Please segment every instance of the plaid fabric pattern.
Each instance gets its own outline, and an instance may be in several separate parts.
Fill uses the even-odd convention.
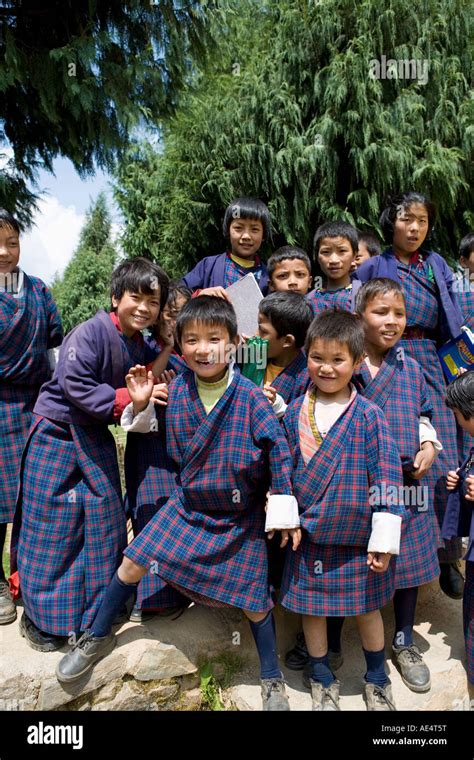
[[[408,588],[430,582],[439,575],[439,564],[437,554],[438,537],[433,516],[434,491],[426,486],[424,477],[421,481],[414,481],[408,474],[413,468],[414,459],[419,449],[419,415],[431,417],[432,409],[423,373],[418,363],[400,353],[395,345],[388,353],[377,375],[373,379],[365,362],[353,379],[358,389],[364,396],[380,406],[383,411],[400,454],[405,474],[405,504],[408,514],[403,522],[400,554],[397,559],[396,588]]]
[[[22,454],[32,419],[32,412],[41,384],[47,380],[50,373],[46,350],[60,344],[62,337],[62,328],[58,312],[49,291],[41,280],[24,275],[24,285],[22,295],[17,298],[0,291],[0,522],[12,522],[17,495]]]
[[[120,560],[122,550],[126,544],[126,526],[114,438],[105,426],[69,426],[38,418],[30,436],[24,463],[21,526],[18,543],[17,565],[26,613],[41,630],[57,635],[68,635],[72,630],[77,632],[90,626],[97,612],[108,584]]]
[[[352,311],[352,285],[347,288],[343,288],[333,291],[326,291],[314,290],[307,294],[306,298],[313,311],[314,318],[326,310],[336,308],[349,311]]]
[[[464,324],[472,331],[474,331],[474,293],[469,291],[470,292],[463,292],[457,292],[458,300],[464,319]]]
[[[259,283],[265,266],[261,263],[251,268],[247,268],[240,265],[233,260],[227,253],[226,257],[224,271],[224,278],[223,287],[226,288],[241,279],[249,273],[253,274],[258,284]]]
[[[323,544],[317,544],[309,540],[308,534],[304,533],[301,545],[296,552],[290,551],[286,552],[286,560],[279,600],[283,607],[297,613],[322,617],[358,615],[380,609],[392,599],[394,592],[394,578],[396,559],[392,557],[387,572],[380,574],[374,573],[367,565],[367,550],[361,547]]]
[[[145,567],[156,565],[157,572],[168,582],[190,591],[235,607],[256,611],[265,611],[271,607],[267,575],[267,559],[263,506],[272,475],[272,492],[291,494],[291,458],[283,432],[267,401],[258,388],[235,370],[234,378],[214,409],[206,416],[197,392],[193,372],[183,373],[171,384],[166,425],[168,450],[180,473],[176,491],[125,551],[125,555]]]
[[[464,595],[463,600],[463,624],[466,649],[467,667],[467,672],[469,683],[474,686],[474,562],[467,561],[465,567],[466,574]]]
[[[279,374],[271,384],[283,398],[287,404],[294,400],[305,393],[310,384],[310,379],[307,368],[307,357],[302,349],[297,357],[286,367]]]

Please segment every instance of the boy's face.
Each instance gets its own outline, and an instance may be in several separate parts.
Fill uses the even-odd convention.
[[[406,209],[401,209],[394,223],[393,245],[394,249],[408,256],[416,252],[424,242],[429,230],[428,212],[425,206],[419,203],[413,203]]]
[[[321,393],[330,396],[335,395],[347,387],[355,370],[360,364],[361,359],[356,362],[349,352],[347,344],[332,340],[316,338],[311,345],[308,354],[308,370],[311,380]]]
[[[289,348],[292,344],[290,336],[285,336],[279,337],[276,330],[272,324],[268,317],[259,312],[258,319],[258,335],[263,339],[268,340],[267,357],[269,359],[277,359],[285,349]]]
[[[262,221],[245,218],[239,218],[232,221],[229,228],[229,233],[231,248],[232,252],[239,257],[245,259],[253,258],[261,246],[263,239],[263,226]]]
[[[0,226],[0,275],[10,274],[17,267],[20,254],[19,234],[10,226]]]
[[[200,322],[190,322],[182,329],[181,340],[181,347],[182,355],[191,370],[203,381],[209,383],[217,382],[223,378],[227,369],[231,356],[230,348],[237,345],[238,337],[231,341],[228,331],[224,326]]]
[[[184,295],[178,294],[172,304],[167,303],[163,309],[160,318],[164,326],[172,331],[174,336],[176,334],[176,319],[184,305],[186,304],[187,300]]]
[[[157,288],[153,294],[137,293],[126,290],[120,299],[112,295],[112,303],[116,311],[120,326],[124,334],[128,337],[132,337],[136,332],[152,325],[157,321],[160,311],[160,290]]]
[[[379,294],[367,304],[362,316],[364,323],[366,344],[384,353],[394,346],[400,339],[406,327],[406,311],[403,298],[398,293],[391,292],[384,294]]]
[[[285,259],[276,265],[270,280],[270,289],[274,291],[287,291],[299,293],[302,295],[306,295],[311,286],[312,277],[305,263],[300,259]]]
[[[349,240],[343,237],[339,236],[333,238],[326,237],[321,240],[319,244],[318,259],[321,269],[328,279],[335,281],[339,280],[347,276],[350,272],[355,259],[355,255]]]
[[[463,269],[468,269],[470,274],[474,274],[474,251],[471,251],[468,258],[467,258],[463,256],[460,258],[460,262]]]
[[[470,436],[474,438],[474,417],[472,417],[467,421],[462,414],[459,409],[454,408],[453,411],[457,421],[461,428],[467,431]]]
[[[358,251],[355,257],[355,265],[356,267],[360,266],[363,262],[367,260],[371,257],[366,245],[364,241],[359,241],[358,247]]]

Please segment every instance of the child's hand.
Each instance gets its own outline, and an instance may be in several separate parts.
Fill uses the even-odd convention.
[[[154,379],[152,371],[147,372],[146,367],[139,365],[134,365],[129,371],[125,378],[128,391],[133,402],[133,410],[135,415],[146,408],[152,395],[154,386]]]
[[[175,343],[174,334],[172,328],[164,322],[160,322],[160,328],[159,333],[162,340],[165,345],[165,348],[172,349],[174,348],[174,341]]]
[[[228,295],[225,290],[222,286],[217,286],[215,287],[206,288],[201,290],[198,297],[204,295],[208,295],[220,297],[230,302]]]
[[[414,479],[420,479],[428,472],[432,465],[436,456],[436,450],[432,442],[427,441],[422,444],[415,458],[414,463],[414,468],[411,474]]]
[[[152,398],[153,403],[159,405],[166,406],[168,398],[168,387],[167,383],[162,383],[158,384],[155,384],[153,389]]]
[[[263,392],[264,394],[271,404],[273,404],[276,398],[277,393],[276,389],[271,386],[269,382],[264,385]]]
[[[163,383],[169,385],[172,380],[176,377],[176,372],[173,370],[166,370],[160,375],[159,380],[162,385]]]
[[[387,553],[372,552],[368,552],[368,556],[367,563],[371,570],[377,573],[381,573],[385,572],[388,568],[391,556],[391,554]]]
[[[289,529],[281,529],[281,539],[280,548],[286,548],[290,537],[292,538],[292,548],[295,552],[301,541],[302,534],[301,532],[301,528],[297,528]],[[270,540],[273,536],[275,531],[270,531],[267,535]]]
[[[448,474],[446,482],[447,490],[450,491],[455,490],[458,484],[459,480],[459,475],[457,474],[458,470],[454,471],[449,471]]]
[[[466,497],[465,495],[466,500],[474,502],[474,477],[473,475],[469,475],[466,479],[465,481],[466,485]]]

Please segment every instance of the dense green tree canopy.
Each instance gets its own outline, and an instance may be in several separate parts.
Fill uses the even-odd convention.
[[[242,0],[238,5],[221,1],[212,32],[218,42],[205,66],[200,68],[175,114],[167,123],[160,152],[142,144],[135,146],[121,162],[117,175],[116,196],[127,222],[123,245],[132,255],[149,248],[173,273],[183,272],[199,258],[222,250],[220,223],[226,203],[239,194],[255,195],[268,202],[274,217],[275,245],[285,241],[309,248],[315,227],[324,220],[344,218],[362,228],[378,227],[378,216],[387,194],[406,189],[425,191],[439,208],[438,239],[441,251],[449,256],[461,234],[473,226],[473,119],[471,38],[469,24],[473,6],[471,0],[426,0],[415,4],[408,0],[363,0],[355,4],[352,0],[269,0],[265,3]]]
[[[21,0],[0,2],[0,152],[7,139],[14,152],[13,164],[0,181],[0,204],[16,209],[23,222],[29,222],[32,197],[28,197],[27,182],[33,180],[38,166],[50,170],[55,156],[67,156],[81,175],[92,173],[95,165],[108,168],[126,144],[133,128],[140,120],[156,126],[173,111],[183,84],[189,74],[192,57],[199,59],[205,49],[206,27],[204,23],[206,7],[197,0],[151,0]]]
[[[86,221],[82,230],[78,246],[62,277],[56,276],[51,289],[61,315],[65,332],[69,332],[76,325],[92,316],[101,308],[108,310],[110,306],[110,280],[117,258],[117,254],[111,242],[111,222],[104,195],[100,194],[87,213]]]

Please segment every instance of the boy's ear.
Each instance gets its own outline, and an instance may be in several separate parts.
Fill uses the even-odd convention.
[[[119,303],[119,299],[114,295],[112,295],[111,298],[113,308],[115,309],[118,307]]]
[[[286,348],[294,347],[295,345],[295,337],[291,334],[286,334],[285,337],[283,347]]]
[[[363,362],[365,358],[366,354],[364,353],[360,358],[355,360],[354,365],[354,372],[359,372],[360,369]]]

